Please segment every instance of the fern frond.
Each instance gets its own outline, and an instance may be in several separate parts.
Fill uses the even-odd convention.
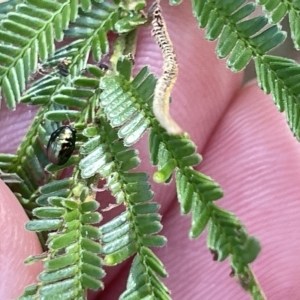
[[[94,109],[96,105],[84,109],[89,103],[95,101],[95,94],[91,95],[87,88],[79,94],[78,88],[66,87],[67,82],[63,81],[58,74],[50,74],[39,80],[28,90],[26,95],[22,98],[22,102],[33,104],[42,104],[43,106],[35,121],[29,131],[31,136],[26,136],[24,143],[20,144],[18,155],[26,161],[24,155],[24,151],[29,151],[35,143],[31,143],[31,138],[34,137],[36,141],[42,140],[45,147],[47,143],[49,135],[53,132],[53,128],[44,129],[42,125],[37,125],[42,123],[38,116],[42,116],[48,120],[58,122],[67,120],[82,121],[86,123],[88,119],[93,121],[95,112]],[[81,72],[82,68],[86,66],[86,60],[89,54],[89,41],[83,39],[75,41],[70,44],[59,49],[51,59],[46,62],[52,64],[62,58],[67,56],[72,58],[69,68],[71,74],[77,75]],[[114,24],[110,21],[112,6],[103,4],[97,6],[99,7],[93,11],[103,18],[99,22],[99,29],[103,25],[107,31],[111,29],[111,25],[107,26],[106,24]],[[76,162],[76,157],[73,156],[64,167],[58,166],[48,166],[47,171],[58,171]],[[36,189],[27,189],[25,183],[23,186],[24,192],[21,193],[25,199],[36,193]],[[48,163],[43,153],[43,168]],[[27,174],[21,169],[17,174],[25,176]],[[79,110],[65,110],[70,106]],[[16,166],[20,163],[17,158]],[[9,171],[15,172],[14,167]],[[35,148],[41,147],[38,143]],[[77,79],[77,85],[81,79]],[[63,108],[63,112],[58,110]],[[43,151],[37,151],[42,154]],[[116,14],[116,6],[114,11]],[[40,137],[37,139],[37,134]],[[24,183],[28,182],[25,179]]]
[[[69,68],[71,74],[76,76],[85,68],[87,59],[91,49],[90,45],[97,45],[101,48],[92,47],[93,54],[96,60],[100,61],[102,55],[108,52],[108,43],[106,35],[108,31],[113,29],[115,19],[116,22],[117,10],[118,7],[105,2],[100,4],[94,3],[93,13],[88,13],[82,12],[74,26],[65,32],[67,36],[73,36],[72,31],[80,32],[82,39],[73,42],[59,49],[52,57],[54,50],[54,45],[50,50],[44,49],[47,55],[40,55],[40,60],[45,61],[48,56],[52,56],[47,63],[53,63],[66,56],[71,58],[71,64]],[[42,50],[41,46],[36,43],[36,47],[29,56],[32,61],[32,67],[27,69],[21,73],[17,70],[12,72],[20,75],[21,81],[15,76],[10,81],[3,78],[3,90],[8,102],[13,103],[9,106],[14,108],[16,101],[19,101],[20,95],[16,99],[13,92],[16,88],[19,93],[25,89],[25,80],[37,67],[37,50]],[[26,96],[22,98],[22,102],[28,102],[31,104],[45,104],[54,91],[55,84],[59,85],[60,76],[51,74],[35,83],[35,84],[28,92]],[[69,13],[69,19],[74,20],[74,10],[77,16],[77,8],[73,6],[68,8],[65,3],[58,12],[63,15],[57,15],[57,18],[62,18]],[[48,41],[50,38],[47,29],[44,34],[48,34],[48,36],[44,37],[45,42],[48,46],[53,44],[53,39]],[[84,32],[75,26],[80,25],[88,27]],[[89,23],[85,23],[93,17],[94,22]],[[45,30],[45,21],[43,20],[43,27],[39,30]],[[61,27],[65,29],[68,24],[67,23]],[[11,53],[17,58],[18,53]],[[20,69],[25,68],[20,62]],[[51,29],[52,24],[50,22],[48,26]],[[27,15],[32,12],[26,10]],[[50,85],[46,89],[46,82]],[[30,61],[26,61],[26,63],[30,65]],[[56,40],[58,34],[56,32]],[[29,39],[28,43],[32,42]],[[19,89],[17,86],[19,83]],[[23,50],[24,53],[24,45]]]
[[[265,53],[280,44],[285,38],[285,33],[279,30],[278,24],[276,24],[261,32],[268,22],[267,16],[260,16],[249,20],[243,21],[243,19],[251,14],[255,9],[255,4],[250,2],[244,5],[245,0],[233,1],[234,0],[219,1],[201,0],[199,1],[193,1],[193,7],[194,15],[198,20],[200,27],[206,27],[206,38],[213,40],[220,36],[217,48],[217,53],[220,59],[230,55],[227,64],[233,71],[238,71],[245,67],[251,58],[253,58],[260,87],[268,94],[271,93],[274,101],[280,111],[285,111],[288,123],[294,135],[299,141],[299,105],[298,101],[299,91],[298,77],[299,71],[299,66],[293,61],[288,59],[267,55]],[[293,39],[296,44],[300,41],[299,26],[299,4],[284,3],[281,1],[269,1],[259,0],[258,3],[264,6],[265,10],[271,13],[271,20],[278,22],[288,9],[290,13],[290,20],[292,31]]]
[[[176,184],[178,199],[180,203],[182,214],[188,214],[191,210],[192,214],[192,225],[190,231],[190,237],[195,238],[199,236],[205,228],[207,224],[211,217],[212,209],[212,201],[217,200],[222,197],[223,193],[221,189],[218,184],[214,182],[211,178],[207,176],[189,168],[185,168],[176,171]]]
[[[143,191],[139,192],[139,196],[146,201],[151,199],[153,195],[149,190],[150,186],[145,180],[145,176],[141,174],[127,174],[128,171],[137,167],[139,163],[139,159],[136,151],[126,148],[117,136],[117,130],[111,127],[103,116],[97,116],[101,126],[90,126],[81,133],[90,139],[81,146],[80,153],[85,156],[80,162],[79,166],[81,170],[81,176],[84,178],[90,178],[98,174],[103,178],[107,180],[106,186],[112,193],[115,197],[118,204],[122,203],[124,201],[126,194],[126,188],[124,186],[124,179],[127,183],[129,177],[136,176],[132,180],[140,181],[140,188],[143,188]],[[131,184],[131,188],[133,188],[134,184]],[[132,191],[127,191],[128,192],[132,193]],[[122,176],[126,176],[123,179]]]
[[[192,224],[190,232],[190,238],[197,238],[209,223],[213,233],[218,232],[213,226],[221,222],[225,232],[223,236],[216,234],[215,239],[220,248],[212,247],[224,259],[231,254],[232,264],[238,278],[252,278],[251,272],[248,266],[257,256],[260,250],[259,242],[254,238],[247,235],[243,226],[239,222],[239,229],[235,225],[238,221],[233,217],[224,217],[232,215],[224,210],[222,214],[217,215],[221,210],[216,206],[212,202],[222,197],[223,193],[219,185],[209,177],[196,171],[191,168],[201,162],[201,156],[196,153],[196,147],[187,137],[169,136],[159,125],[156,120],[153,120],[151,109],[148,105],[151,101],[156,79],[150,75],[145,67],[131,83],[121,75],[106,75],[100,81],[100,87],[104,90],[101,94],[101,104],[110,121],[113,126],[119,126],[126,122],[130,122],[136,116],[140,116],[144,123],[151,126],[149,138],[149,144],[151,161],[154,165],[158,165],[158,170],[154,175],[154,180],[158,182],[165,182],[170,180],[174,170],[176,170],[176,184],[178,197],[181,205],[181,211],[186,214],[192,211]],[[124,237],[112,246],[116,249],[114,260],[121,261],[133,252],[134,248],[129,248],[128,243],[132,243],[132,236],[128,235]],[[247,290],[251,293],[261,294],[261,290],[253,279],[247,286]],[[117,230],[120,219],[122,226],[126,219],[125,216],[115,219],[113,224],[118,224],[112,229]],[[126,245],[123,252],[119,253],[116,245],[122,244]],[[222,241],[230,240],[230,247],[225,243],[224,249]],[[242,237],[239,237],[239,230],[243,232]],[[122,129],[122,126],[119,130],[119,136]],[[122,233],[124,229],[119,229]]]
[[[108,75],[103,77],[100,82],[100,86],[103,90],[100,97],[102,106],[113,127],[121,126],[118,132],[119,137],[124,139],[124,143],[128,146],[134,144],[142,135],[146,130],[150,122],[150,115],[154,120],[149,103],[151,106],[153,92],[156,81],[155,77],[149,73],[147,68],[143,68],[131,83],[126,80],[122,75]],[[140,96],[143,92],[143,97]]]
[[[278,0],[271,1],[263,0],[257,0],[258,4],[263,6],[263,8],[268,14],[269,19],[273,23],[277,23],[281,21],[286,14],[288,14],[291,33],[291,36],[295,47],[298,51],[300,48],[300,35],[299,31],[300,21],[300,4],[295,1],[289,2],[285,2]]]
[[[147,180],[148,176],[144,173],[121,173],[117,179],[114,179],[114,183],[119,183],[120,188],[123,192],[123,200],[126,205],[126,212],[118,216],[102,226],[100,228],[103,238],[103,251],[105,255],[105,263],[111,266],[119,263],[123,261],[133,254],[137,253],[133,262],[128,281],[127,290],[121,297],[123,299],[128,299],[134,295],[140,299],[144,297],[151,297],[161,299],[169,299],[168,295],[169,291],[158,278],[158,275],[166,278],[167,274],[162,264],[159,260],[148,247],[160,247],[164,245],[166,241],[164,237],[156,234],[161,230],[162,226],[160,222],[161,217],[157,212],[159,205],[150,201],[154,195],[149,190],[150,186]]]
[[[201,28],[206,27],[206,38],[209,40],[219,39],[216,49],[217,54],[219,58],[224,58],[228,56],[227,65],[230,69],[236,72],[241,71],[249,62],[253,58],[261,55],[277,46],[284,41],[286,34],[275,25],[263,30],[268,22],[268,18],[264,16],[255,17],[251,19],[242,21],[253,12],[255,8],[255,4],[251,3],[244,5],[245,0],[220,0],[216,1],[204,0],[193,0],[193,11],[198,23]]]
[[[34,209],[33,213],[38,219],[27,222],[26,228],[32,231],[50,231],[57,230],[49,234],[48,243],[49,252],[40,257],[32,257],[28,259],[28,263],[41,259],[43,260],[44,270],[38,277],[39,283],[28,288],[20,299],[25,299],[30,296],[41,297],[58,297],[64,299],[85,299],[86,289],[92,289],[96,290],[104,286],[100,279],[106,274],[102,268],[102,259],[98,256],[102,251],[101,245],[99,244],[100,234],[99,230],[91,225],[97,223],[101,220],[101,215],[95,211],[99,206],[98,202],[92,199],[95,197],[82,184],[77,181],[76,177],[55,181],[43,186],[40,190],[45,201],[38,201],[45,206]],[[55,195],[51,192],[53,188],[58,191],[67,189],[67,193],[62,193],[63,196]]]
[[[156,80],[154,76],[150,75],[147,68],[143,68],[130,84],[122,75],[108,75],[103,77],[100,81],[100,86],[103,90],[100,97],[102,106],[113,127],[122,125],[118,132],[119,136],[123,137],[122,130],[128,124],[134,124],[132,132],[136,134],[133,139],[130,135],[124,138],[125,144],[131,139],[134,143],[147,128],[148,124],[152,125],[149,142],[151,161],[154,165],[158,164],[158,171],[154,175],[154,179],[158,182],[164,182],[169,180],[175,168],[178,168],[185,173],[190,171],[190,167],[198,164],[201,160],[201,156],[195,152],[196,148],[194,144],[188,139],[175,136],[168,136],[165,132],[158,124],[153,115],[150,107]],[[220,187],[207,177],[199,175],[197,192],[202,194],[202,199],[212,201],[222,197],[222,192]],[[135,120],[141,120],[140,123],[135,124]],[[199,220],[196,223],[199,232]],[[190,212],[185,207],[182,211]],[[207,222],[210,216],[206,214]],[[198,177],[194,174],[189,177]],[[186,191],[186,185],[182,188]],[[193,178],[194,182],[198,179]],[[195,213],[194,215],[200,216]],[[205,223],[202,229],[205,227]]]
[[[64,89],[66,82],[62,80],[61,76],[59,76],[58,72],[55,71],[35,81],[32,86],[27,89],[26,93],[20,100],[20,102],[25,103],[32,105],[42,104],[50,109],[49,105],[52,104],[49,102],[54,100],[51,98],[56,96],[55,95],[60,93],[60,89]],[[81,72],[80,66],[86,66],[85,57],[81,57],[80,50],[83,46],[84,42],[83,40],[77,40],[63,47],[59,48],[51,58],[46,63],[53,65],[61,59],[67,57],[71,57],[71,63],[68,69],[71,75],[76,76]]]
[[[105,264],[112,266],[118,264],[137,252],[139,253],[145,247],[160,247],[164,245],[166,241],[164,237],[156,234],[161,230],[162,226],[160,223],[161,216],[157,212],[137,213],[142,207],[144,211],[146,210],[151,210],[155,207],[146,204],[153,198],[153,193],[149,191],[150,186],[144,173],[133,173],[133,177],[130,173],[122,175],[119,182],[124,190],[125,195],[124,200],[126,204],[126,212],[118,216],[102,226],[100,229],[103,236],[103,251],[105,255]],[[132,179],[139,181],[133,183]]]
[[[80,152],[84,157],[80,162],[81,176],[84,178],[90,178],[97,175],[106,180],[105,187],[110,190],[112,194],[116,199],[117,204],[125,203],[126,211],[103,225],[99,228],[102,234],[103,251],[105,264],[111,266],[118,264],[134,254],[137,253],[131,270],[128,289],[123,296],[125,300],[132,293],[140,298],[145,295],[149,297],[160,298],[159,295],[164,295],[163,300],[168,294],[168,290],[158,278],[157,275],[165,277],[166,273],[161,263],[147,247],[162,246],[165,244],[165,238],[156,234],[161,230],[160,216],[157,212],[159,205],[151,200],[153,196],[148,179],[148,175],[144,173],[133,173],[129,171],[138,166],[139,162],[136,151],[127,148],[118,137],[117,133],[117,129],[112,128],[104,116],[98,115],[98,121],[102,126],[91,126],[83,131],[83,134],[90,139],[82,145]],[[137,272],[136,267],[139,271],[144,270],[143,275],[139,277],[133,276]],[[136,284],[132,287],[133,280]]]
[[[109,125],[107,125],[104,119],[100,117],[100,122],[102,126],[101,129],[96,126],[90,127],[83,131],[83,135],[87,136],[91,139],[81,147],[81,154],[86,155],[80,162],[79,166],[81,170],[81,176],[84,178],[89,178],[99,173],[103,178],[111,177],[111,183],[114,176],[112,173],[114,171],[128,170],[136,167],[140,163],[134,151],[126,149],[118,139],[116,130],[111,129]],[[118,192],[112,189],[113,194],[116,195]],[[107,140],[103,140],[105,136]]]
[[[2,19],[0,26],[0,59],[1,63],[0,74],[0,82],[8,107],[14,109],[17,103],[20,99],[21,94],[25,87],[26,80],[32,72],[36,71],[38,58],[42,61],[44,61],[55,52],[54,40],[62,41],[63,35],[63,30],[67,28],[71,18],[72,10],[77,9],[77,6],[71,5],[69,1],[65,0],[61,0],[56,2],[42,0],[40,1],[28,1],[17,5],[15,12],[11,12],[7,14],[5,19]]]
[[[231,254],[231,265],[235,271],[235,275],[239,278],[243,278],[248,284],[245,289],[253,295],[259,295],[258,299],[260,299],[261,291],[252,274],[248,266],[257,256],[260,251],[260,243],[253,237],[249,237],[246,232],[245,228],[237,219],[234,215],[217,207],[213,202],[221,198],[223,193],[219,185],[209,177],[194,170],[193,167],[197,165],[201,162],[201,156],[196,153],[196,147],[187,137],[171,136],[167,135],[158,127],[152,127],[149,136],[149,144],[151,161],[153,165],[158,165],[158,171],[154,173],[154,180],[158,182],[165,182],[170,180],[175,169],[175,174],[177,194],[180,204],[182,213],[187,215],[190,211],[192,215],[192,222],[190,232],[190,238],[197,238],[209,223],[209,233],[214,237],[209,240],[208,246],[217,253],[219,260],[223,260]]]
[[[86,68],[87,60],[91,51],[96,61],[100,61],[103,54],[108,53],[108,47],[107,34],[111,29],[113,31],[114,23],[117,19],[118,7],[107,2],[99,3],[93,3],[93,12],[84,12],[80,10],[78,19],[72,26],[72,27],[65,31],[65,36],[70,37],[75,37],[78,39],[58,49],[52,57],[47,62],[47,64],[54,64],[61,59],[66,57],[70,58],[71,63],[68,69],[72,77],[80,76],[82,70]],[[45,104],[55,96],[55,94],[60,94],[60,88],[64,89],[64,85],[66,84],[57,73],[46,76],[35,82],[33,86],[27,91],[26,95],[22,97],[21,102],[28,103],[33,105],[38,104]]]
[[[68,69],[72,76],[78,76],[86,66],[87,59],[91,50],[95,61],[100,61],[102,56],[108,53],[109,48],[108,44],[107,35],[108,32],[114,29],[118,14],[118,6],[116,6],[107,2],[97,3],[93,1],[93,11],[89,12],[85,12],[79,9],[79,17],[69,30],[64,31],[66,36],[80,38],[57,50],[55,54],[45,63],[53,65],[61,59],[66,57],[70,58],[71,63]],[[59,89],[64,86],[65,82],[61,81],[61,77],[56,73],[45,76],[45,77],[35,82],[33,86],[27,91],[26,95],[21,98],[21,101],[30,104],[46,104],[55,93],[60,93]]]
[[[300,140],[300,128],[299,115],[300,117],[299,94],[300,90],[299,83],[300,66],[294,61],[290,59],[267,55],[255,59],[256,72],[258,76],[258,81],[261,88],[268,94],[272,94],[275,103],[280,111],[285,111],[287,121],[292,131],[297,139]]]
[[[79,10],[79,14],[76,21],[65,33],[66,37],[79,38],[85,40],[84,45],[79,51],[81,56],[84,55],[90,51],[92,51],[93,57],[95,61],[100,61],[102,55],[108,53],[108,46],[107,33],[114,29],[115,24],[118,19],[118,6],[108,2],[97,3],[93,1],[93,10],[89,11],[85,11]],[[85,68],[81,65],[81,69]]]
[[[214,255],[214,260],[221,261],[225,260],[231,254],[231,264],[233,271],[233,275],[237,276],[242,287],[250,293],[253,297],[253,299],[265,299],[248,265],[255,260],[261,249],[260,244],[256,238],[248,235],[245,228],[239,220],[232,214],[212,204],[211,211],[211,219],[209,223],[208,238],[207,245]]]
[[[157,275],[166,278],[167,274],[162,264],[155,254],[148,248],[144,248],[141,250],[141,254],[137,254],[134,259],[131,266],[130,275],[127,284],[126,290],[120,297],[121,300],[138,299],[144,299],[148,297],[156,299],[171,299],[169,290],[158,280]],[[155,286],[155,289],[152,287]]]

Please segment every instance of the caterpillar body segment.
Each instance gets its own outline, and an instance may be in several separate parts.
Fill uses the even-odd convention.
[[[169,134],[178,135],[183,133],[183,132],[179,125],[174,121],[169,112],[169,99],[174,85],[177,79],[178,73],[178,67],[176,55],[174,51],[173,45],[168,34],[164,19],[163,18],[159,1],[155,1],[150,8],[147,15],[152,19],[152,34],[154,37],[156,42],[162,51],[163,59],[163,74],[158,80],[154,91],[153,108],[153,112],[160,124]]]

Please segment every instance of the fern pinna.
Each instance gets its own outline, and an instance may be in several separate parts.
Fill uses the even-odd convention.
[[[126,286],[119,299],[176,299],[162,280],[169,275],[163,263],[151,247],[165,247],[167,238],[161,234],[162,226],[159,199],[151,188],[149,175],[141,170],[139,154],[135,145],[147,131],[150,163],[157,168],[152,180],[160,184],[174,181],[181,214],[191,214],[189,238],[196,239],[207,228],[207,246],[216,261],[223,261],[229,257],[229,273],[255,299],[264,299],[264,295],[249,265],[258,257],[261,246],[255,237],[248,235],[246,228],[234,214],[218,206],[216,201],[224,196],[221,187],[210,177],[196,170],[202,159],[189,135],[180,131],[175,136],[164,123],[168,111],[170,94],[177,75],[176,60],[159,1],[154,1],[155,17],[154,22],[151,7],[149,15],[144,0],[119,1],[97,0],[35,0],[19,1],[11,0],[0,4],[0,82],[3,96],[8,107],[14,110],[20,102],[39,106],[37,113],[15,154],[0,154],[0,173],[24,208],[30,220],[25,227],[37,233],[44,250],[42,254],[29,256],[27,263],[42,261],[44,270],[38,275],[38,282],[27,287],[19,299],[87,299],[87,290],[104,290],[106,270],[133,257]],[[199,26],[206,29],[205,34],[208,40],[218,40],[216,51],[218,58],[227,58],[227,66],[235,72],[241,71],[253,58],[260,87],[267,93],[271,93],[280,111],[285,111],[292,132],[299,140],[298,82],[298,65],[295,61],[265,54],[284,40],[286,35],[277,23],[288,13],[295,48],[300,48],[297,27],[299,16],[299,5],[274,1],[256,1],[267,11],[267,15],[250,18],[256,7],[255,3],[242,0],[192,0],[192,9]],[[164,55],[163,74],[158,80],[146,66],[133,72],[138,27],[153,26],[153,32]],[[76,146],[70,150],[50,148],[67,144],[59,140],[61,128],[69,128]],[[165,109],[157,120],[153,111],[153,104],[160,102]],[[109,220],[103,219],[104,212],[118,206],[118,213]],[[102,206],[107,191],[116,200],[106,208]],[[171,4],[179,4],[179,0],[171,0]],[[189,288],[182,282],[182,290]],[[171,69],[175,74],[165,74]],[[63,150],[66,156],[60,157]]]

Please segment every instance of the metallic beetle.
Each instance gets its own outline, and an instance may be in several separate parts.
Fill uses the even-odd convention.
[[[56,165],[62,165],[66,163],[72,154],[75,148],[76,136],[76,131],[71,125],[66,125],[59,128],[52,133],[49,140],[47,147],[47,156],[50,162]]]

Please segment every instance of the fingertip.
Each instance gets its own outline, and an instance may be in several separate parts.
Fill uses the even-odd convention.
[[[0,227],[2,233],[0,239],[1,250],[0,253],[0,272],[1,276],[0,285],[0,291],[1,299],[14,299],[20,296],[26,286],[36,282],[36,278],[41,269],[41,264],[35,264],[28,266],[24,266],[24,261],[28,256],[41,253],[42,252],[40,244],[36,234],[26,230],[24,225],[29,220],[21,205],[6,185],[0,180]]]
[[[296,281],[300,274],[300,262],[297,258],[297,250],[300,246],[296,229],[300,226],[299,216],[300,212],[299,198],[300,188],[298,183],[300,175],[300,154],[299,145],[288,127],[283,114],[279,113],[270,96],[263,93],[257,86],[257,82],[250,82],[239,92],[216,129],[203,154],[204,160],[201,166],[201,171],[213,177],[223,187],[225,196],[217,204],[235,213],[242,221],[251,235],[255,235],[261,243],[262,250],[257,259],[252,265],[256,275],[268,299],[291,299],[295,295],[299,294],[299,286]]]

